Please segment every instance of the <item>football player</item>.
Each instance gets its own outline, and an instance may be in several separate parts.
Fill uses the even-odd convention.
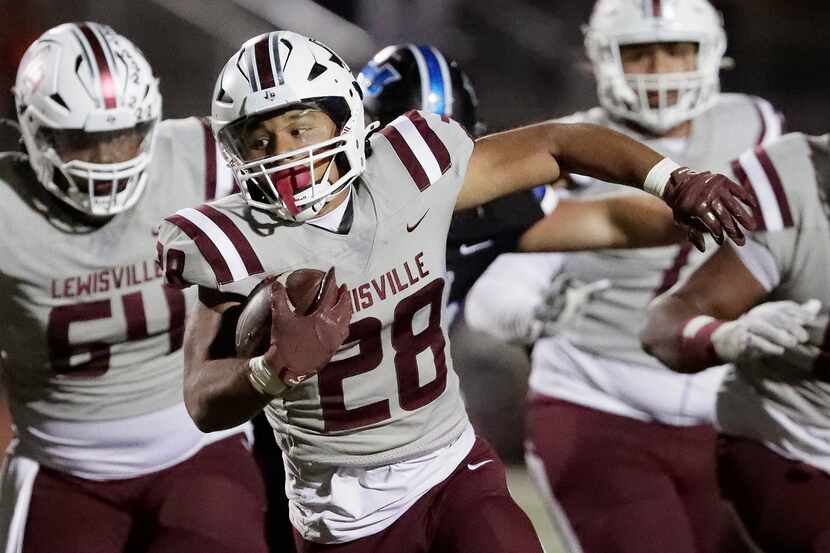
[[[217,81],[213,97],[213,127],[243,192],[175,213],[161,225],[158,252],[168,280],[180,286],[198,285],[201,303],[191,318],[185,338],[185,404],[199,427],[209,432],[236,426],[265,408],[284,454],[290,515],[300,551],[452,550],[457,551],[541,551],[530,523],[508,495],[503,467],[485,442],[477,440],[461,403],[446,336],[446,237],[453,209],[471,207],[511,192],[556,179],[560,167],[644,187],[665,199],[681,222],[695,225],[694,238],[704,229],[742,241],[738,222],[754,226],[741,201],[753,203],[744,189],[720,175],[691,172],[625,136],[594,126],[545,123],[472,141],[453,119],[417,111],[409,112],[368,138],[360,89],[343,60],[320,42],[284,30],[254,37],[229,59]],[[282,281],[271,277],[271,344],[265,353],[249,358],[211,360],[210,347],[220,336],[223,312],[235,307],[263,278],[301,268],[325,270],[336,266],[339,286],[331,268],[312,312],[301,316],[291,310]],[[624,200],[585,202],[584,218],[561,224],[563,247],[583,241],[582,246],[677,240],[680,236],[662,202],[648,196]],[[588,237],[582,225],[598,227],[599,233]]]
[[[196,297],[165,284],[152,254],[159,218],[173,210],[211,199],[233,183],[229,172],[217,162],[218,151],[208,125],[196,118],[162,121],[159,85],[140,49],[105,25],[88,22],[64,24],[49,30],[31,45],[20,62],[13,93],[26,154],[5,152],[0,159],[0,309],[3,380],[17,434],[4,464],[0,494],[0,546],[3,551],[87,553],[116,553],[124,551],[265,552],[262,481],[248,447],[245,426],[234,425],[216,434],[202,434],[185,411],[182,392],[182,346],[187,309]]]
[[[478,119],[478,100],[472,82],[456,61],[451,59],[432,45],[403,44],[390,46],[379,51],[360,72],[357,79],[362,89],[367,115],[383,127],[405,112],[415,109],[453,118],[473,137],[483,135],[486,126]],[[502,252],[515,250],[521,234],[544,216],[543,206],[550,208],[555,202],[552,190],[542,187],[529,191],[524,191],[489,202],[479,207],[454,213],[448,234],[447,255],[447,271],[450,279],[449,304],[451,322],[461,302],[475,281],[492,261]]]
[[[745,248],[722,247],[677,288],[653,302],[643,334],[643,346],[677,372],[694,374],[725,363],[734,363],[717,397],[717,421],[723,436],[718,461],[721,485],[756,542],[766,551],[826,552],[830,543],[830,393],[828,306],[830,302],[830,136],[814,137],[791,133],[770,144],[744,153],[732,164],[734,175],[752,189],[760,203],[759,229],[753,233]]]
[[[638,334],[645,323],[645,307],[654,296],[666,290],[705,258],[688,244],[666,248],[567,254],[560,274],[546,291],[560,264],[538,256],[508,256],[496,261],[469,294],[466,321],[499,337],[531,343],[541,335],[532,352],[526,457],[531,474],[552,503],[550,513],[568,518],[557,521],[586,552],[738,550],[735,528],[721,506],[714,465],[716,436],[712,423],[714,400],[724,369],[693,375],[676,375],[640,349]],[[720,16],[706,0],[599,0],[586,29],[585,43],[597,82],[600,107],[568,117],[564,121],[596,123],[622,132],[691,167],[722,167],[746,149],[779,136],[781,124],[770,104],[760,98],[739,94],[719,94],[719,71],[727,44]],[[608,183],[575,176],[580,185],[574,196],[589,196],[618,188]]]

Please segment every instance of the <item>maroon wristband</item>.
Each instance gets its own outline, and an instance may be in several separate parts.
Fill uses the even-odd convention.
[[[681,355],[684,367],[691,371],[698,371],[709,367],[718,365],[724,362],[718,355],[711,341],[712,333],[722,325],[724,321],[705,316],[698,316],[689,319],[682,324],[679,338]]]

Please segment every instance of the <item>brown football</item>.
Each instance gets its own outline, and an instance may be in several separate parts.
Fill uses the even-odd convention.
[[[264,354],[270,344],[271,316],[271,283],[278,279],[285,285],[288,298],[294,310],[304,315],[310,313],[317,305],[326,273],[315,269],[299,269],[286,274],[268,276],[251,291],[240,313],[236,328],[236,352],[241,357],[251,357]]]

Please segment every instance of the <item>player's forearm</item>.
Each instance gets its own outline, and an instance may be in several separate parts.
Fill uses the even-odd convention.
[[[561,201],[553,212],[525,232],[519,240],[519,250],[529,252],[552,251],[575,251],[599,249],[638,248],[661,246],[677,243],[685,239],[685,235],[673,220],[671,210],[659,199],[645,195],[619,194],[583,200],[566,199]]]
[[[706,351],[710,346],[706,343],[694,343],[695,336],[688,337],[688,343],[684,343],[683,331],[686,324],[694,318],[704,314],[698,306],[680,296],[669,294],[657,299],[648,307],[647,323],[640,336],[643,349],[673,370],[683,373],[694,373],[719,364],[715,356]],[[699,335],[696,340],[705,340],[705,336]],[[702,349],[704,355],[699,355]]]
[[[548,123],[548,146],[563,172],[587,175],[604,181],[622,184],[642,189],[646,177],[651,169],[665,157],[647,146],[620,133],[601,126],[586,124],[570,124]]]
[[[265,407],[271,399],[254,389],[249,379],[249,359],[220,359],[201,361],[198,367],[186,367],[184,386],[184,397],[187,410],[199,429],[205,432],[217,431],[235,427],[251,419]]]

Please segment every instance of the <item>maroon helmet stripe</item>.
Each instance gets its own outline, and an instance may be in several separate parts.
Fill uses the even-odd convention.
[[[398,156],[414,181],[418,189],[422,191],[429,187],[430,183],[428,176],[410,147],[395,127],[391,125],[388,125],[379,132],[389,141]]]
[[[442,174],[446,172],[450,166],[450,155],[445,145],[429,125],[425,119],[416,111],[411,111],[405,114],[412,122],[424,140],[435,157]]]
[[[747,175],[743,168],[740,164],[738,160],[732,160],[731,165],[733,173],[741,185],[751,193],[758,208],[754,213],[755,218],[759,231],[765,231],[767,227],[757,196]]]
[[[215,139],[210,126],[205,120],[201,120],[204,134],[205,175],[205,199],[210,200],[215,199],[217,186],[217,152]]]
[[[260,90],[275,87],[274,74],[270,59],[269,39],[265,38],[254,45],[254,53],[256,65],[260,86]]]
[[[771,161],[767,153],[763,147],[759,146],[755,149],[756,155],[769,181],[777,200],[781,214],[783,226],[786,228],[794,226],[793,220],[789,204],[778,172]]]
[[[195,209],[211,220],[221,229],[231,242],[242,260],[249,275],[257,274],[265,271],[261,263],[249,242],[238,228],[228,216],[216,209],[208,205],[204,204]]]
[[[655,17],[661,17],[662,15],[662,11],[661,0],[652,0],[652,15]]]
[[[179,215],[173,215],[165,219],[165,220],[176,226],[192,239],[203,256],[211,267],[219,284],[226,284],[232,282],[233,279],[231,271],[219,250],[210,238],[196,225],[184,217]]]
[[[102,44],[98,37],[90,27],[86,23],[78,25],[80,29],[87,41],[94,55],[99,74],[102,98],[106,109],[112,109],[117,107],[115,84]]]

